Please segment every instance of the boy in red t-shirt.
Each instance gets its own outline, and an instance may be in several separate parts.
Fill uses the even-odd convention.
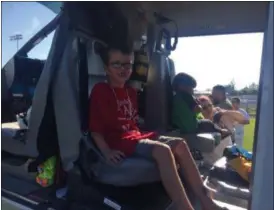
[[[99,83],[94,86],[91,93],[90,102],[89,128],[96,144],[108,162],[112,164],[119,164],[123,159],[133,155],[155,160],[158,166],[162,182],[166,190],[170,197],[174,202],[178,210],[194,210],[187,197],[177,171],[175,159],[183,170],[183,175],[200,201],[205,210],[209,210],[222,209],[215,204],[207,194],[205,190],[199,173],[187,145],[183,139],[162,136],[158,136],[153,132],[144,132],[140,131],[137,125],[138,114],[137,99],[137,95],[134,89],[124,84],[129,79],[132,72],[132,66],[134,58],[131,49],[122,46],[117,48],[113,47],[106,48],[101,54],[108,80],[106,83]]]

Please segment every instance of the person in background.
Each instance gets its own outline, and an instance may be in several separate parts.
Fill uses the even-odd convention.
[[[235,131],[235,125],[241,125],[246,123],[246,119],[245,115],[237,110],[225,110],[218,107],[215,107],[209,97],[205,96],[200,96],[198,99],[201,105],[202,109],[202,113],[205,119],[207,119],[211,120],[215,123],[224,128],[226,128],[232,132],[236,135]],[[237,140],[232,139],[235,141]]]
[[[206,96],[209,100],[210,98],[211,103],[213,100],[212,94]],[[202,97],[204,96],[199,96]]]
[[[212,92],[212,101],[214,106],[226,110],[233,110],[232,104],[231,103],[229,99],[227,98],[226,94],[226,90],[224,86],[220,85],[217,85],[213,87]],[[232,121],[227,117],[220,121],[220,123],[225,125],[232,133],[231,138],[233,143],[234,141],[235,143],[235,131]],[[217,119],[217,121],[221,119],[220,114],[219,115],[215,115],[215,119]]]
[[[181,134],[185,135],[203,133],[210,133],[217,132],[223,135],[227,135],[229,134],[228,130],[219,128],[218,126],[215,126],[213,122],[209,119],[203,119],[201,112],[202,108],[199,103],[199,102],[194,95],[194,89],[197,84],[195,79],[191,76],[185,73],[180,73],[175,76],[172,84],[175,94],[173,98],[172,119],[172,123],[174,127],[180,129]]]
[[[241,104],[240,98],[236,97],[235,97],[233,98],[232,99],[232,105],[234,110],[240,112],[244,117],[244,119],[240,122],[242,123],[237,123],[235,126],[235,142],[238,146],[242,147],[243,146],[244,132],[244,125],[246,125],[250,123],[250,117],[249,115],[244,109],[240,108],[240,104]]]
[[[212,94],[213,103],[215,107],[221,107],[219,108],[227,110],[231,110],[233,109],[232,104],[228,98],[226,96],[226,90],[224,86],[220,85],[217,85],[213,87]]]
[[[172,123],[174,127],[179,128],[182,134],[192,134],[197,133],[198,123],[197,116],[200,116],[201,108],[198,103],[196,99],[193,95],[194,93],[194,89],[197,84],[195,79],[191,76],[185,73],[179,73],[174,77],[172,85],[174,90],[175,94],[173,98],[172,117]]]
[[[208,119],[213,121],[214,110],[214,106],[212,102],[212,101],[209,96],[208,96],[203,95],[199,97],[198,100],[202,108],[202,113],[205,119]]]

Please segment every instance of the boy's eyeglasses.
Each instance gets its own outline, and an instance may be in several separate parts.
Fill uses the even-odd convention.
[[[113,62],[109,64],[111,67],[119,70],[122,69],[131,69],[133,65],[133,63],[125,63],[117,62]]]

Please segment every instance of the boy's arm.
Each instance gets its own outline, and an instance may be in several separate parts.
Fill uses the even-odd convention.
[[[223,116],[226,116],[230,118],[235,122],[236,122],[240,124],[246,124],[247,122],[246,118],[245,117],[242,113],[238,111],[228,110],[222,110],[221,112]]]
[[[110,149],[106,142],[105,143],[104,137],[100,134],[95,132],[91,132],[91,135],[94,140],[94,141],[96,145],[99,149],[105,158],[110,152]]]
[[[123,160],[124,157],[125,159],[125,154],[122,152],[117,150],[113,150],[109,148],[109,147],[105,141],[102,135],[98,133],[92,132],[91,134],[94,139],[95,143],[103,155],[107,162],[112,164],[116,164]]]
[[[91,93],[89,105],[89,129],[91,133],[92,138],[93,138],[96,145],[102,153],[105,156],[109,151],[110,150],[108,145],[107,144],[104,139],[103,132],[104,134],[104,123],[103,110],[106,106],[104,102],[104,93],[102,93],[102,89],[99,87],[95,86],[92,91]]]
[[[115,164],[119,162],[123,159],[125,155],[120,151],[114,150],[112,150],[106,142],[104,138],[105,125],[107,118],[108,105],[109,105],[106,100],[107,99],[106,92],[103,87],[97,86],[95,86],[92,91],[91,95],[90,106],[89,127],[91,132],[91,136],[92,136],[96,145],[109,163],[113,163]]]

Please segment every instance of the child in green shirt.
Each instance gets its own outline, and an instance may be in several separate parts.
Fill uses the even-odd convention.
[[[194,95],[194,89],[197,84],[195,79],[189,75],[185,73],[180,73],[175,76],[172,84],[175,95],[173,99],[172,118],[172,123],[174,127],[179,128],[182,134],[188,134],[205,133],[218,132],[222,134],[227,134],[228,131],[226,129],[222,129],[209,120],[203,119],[201,106],[200,106],[198,101]]]

